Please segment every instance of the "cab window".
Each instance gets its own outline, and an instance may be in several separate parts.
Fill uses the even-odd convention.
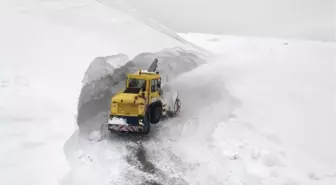
[[[161,79],[160,77],[157,81],[157,88],[160,89],[161,89]]]
[[[129,80],[128,87],[131,88],[144,88],[145,90],[146,84],[146,80],[142,79],[140,79],[130,78]]]
[[[155,80],[151,80],[151,91],[154,92],[158,91],[158,82],[156,78]]]

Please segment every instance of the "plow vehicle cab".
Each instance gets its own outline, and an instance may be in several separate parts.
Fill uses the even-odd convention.
[[[112,97],[110,107],[110,113],[108,123],[108,129],[112,131],[121,132],[141,132],[147,134],[150,130],[150,125],[158,123],[162,117],[169,115],[170,116],[175,116],[180,112],[181,103],[176,92],[175,94],[167,93],[172,96],[163,96],[161,85],[161,75],[156,70],[158,61],[156,58],[147,71],[141,70],[132,74],[128,74],[125,88],[121,91]]]

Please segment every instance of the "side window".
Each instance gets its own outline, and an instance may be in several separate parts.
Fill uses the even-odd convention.
[[[159,78],[157,82],[157,88],[160,89],[161,89],[161,78]]]
[[[159,83],[157,79],[153,80],[151,82],[151,91],[153,92],[157,92],[159,89],[159,85],[158,87]]]
[[[155,85],[154,80],[151,80],[151,92],[155,92]]]

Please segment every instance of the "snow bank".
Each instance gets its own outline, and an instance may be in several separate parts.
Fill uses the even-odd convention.
[[[124,54],[117,54],[117,55],[105,57],[99,57],[95,58],[91,64],[89,66],[86,72],[84,78],[82,82],[85,85],[92,83],[94,82],[92,81],[96,81],[113,73],[114,69],[119,67],[122,65],[126,64],[129,60],[129,58]]]
[[[197,69],[180,77],[173,83],[180,89],[183,108],[181,116],[178,120],[165,123],[159,137],[162,143],[154,145],[162,145],[165,150],[171,150],[174,155],[181,157],[182,169],[188,168],[181,176],[185,176],[188,183],[195,184],[199,183],[214,184],[226,182],[230,184],[331,184],[335,183],[335,80],[335,43],[330,43],[274,40],[242,38],[238,39],[226,37],[220,37],[216,42],[212,40],[203,42],[210,47],[225,45],[221,50],[222,55]],[[152,144],[148,144],[155,156],[164,156],[166,151],[161,148],[157,150]],[[169,154],[167,159],[157,159],[162,166],[169,166],[171,162]]]

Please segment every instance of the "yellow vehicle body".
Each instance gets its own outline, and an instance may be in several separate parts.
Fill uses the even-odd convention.
[[[151,82],[154,80],[158,80],[162,77],[159,74],[155,73],[150,73],[142,72],[140,69],[137,73],[129,74],[128,75],[126,82],[126,88],[118,93],[114,96],[112,97],[111,102],[110,111],[112,115],[127,116],[144,116],[145,112],[145,108],[149,103],[152,100],[160,97],[158,91],[156,91],[152,92],[150,87],[152,86]],[[131,93],[124,93],[125,89],[130,88],[129,85],[129,81],[132,79],[146,80],[146,85],[145,90],[144,92],[142,88],[137,94],[137,92]]]
[[[158,59],[155,59],[147,71],[140,70],[137,72],[127,75],[127,79],[125,83],[125,88],[111,98],[110,111],[108,122],[108,129],[112,131],[123,132],[139,132],[148,133],[150,130],[150,125],[158,123],[162,117],[168,115],[175,116],[179,113],[180,107],[180,101],[177,93],[171,96],[170,92],[166,92],[171,99],[167,98],[166,101],[163,97],[163,93],[161,87],[161,75],[156,71]]]
[[[122,127],[129,126],[123,130],[128,131],[135,131],[133,132],[147,130],[144,127],[148,126],[149,122],[156,123],[159,121],[151,119],[153,117],[151,111],[153,111],[153,108],[157,109],[155,114],[160,114],[160,118],[162,115],[163,105],[163,101],[160,95],[161,85],[161,75],[157,72],[148,72],[140,70],[137,72],[132,74],[128,74],[126,82],[125,89],[114,95],[111,100],[110,109],[110,114],[109,119],[118,118],[124,119],[127,123]],[[117,130],[121,128],[120,124],[113,124],[109,124],[115,128],[111,130]],[[133,81],[135,84],[131,85]],[[147,118],[146,113],[149,114]]]

